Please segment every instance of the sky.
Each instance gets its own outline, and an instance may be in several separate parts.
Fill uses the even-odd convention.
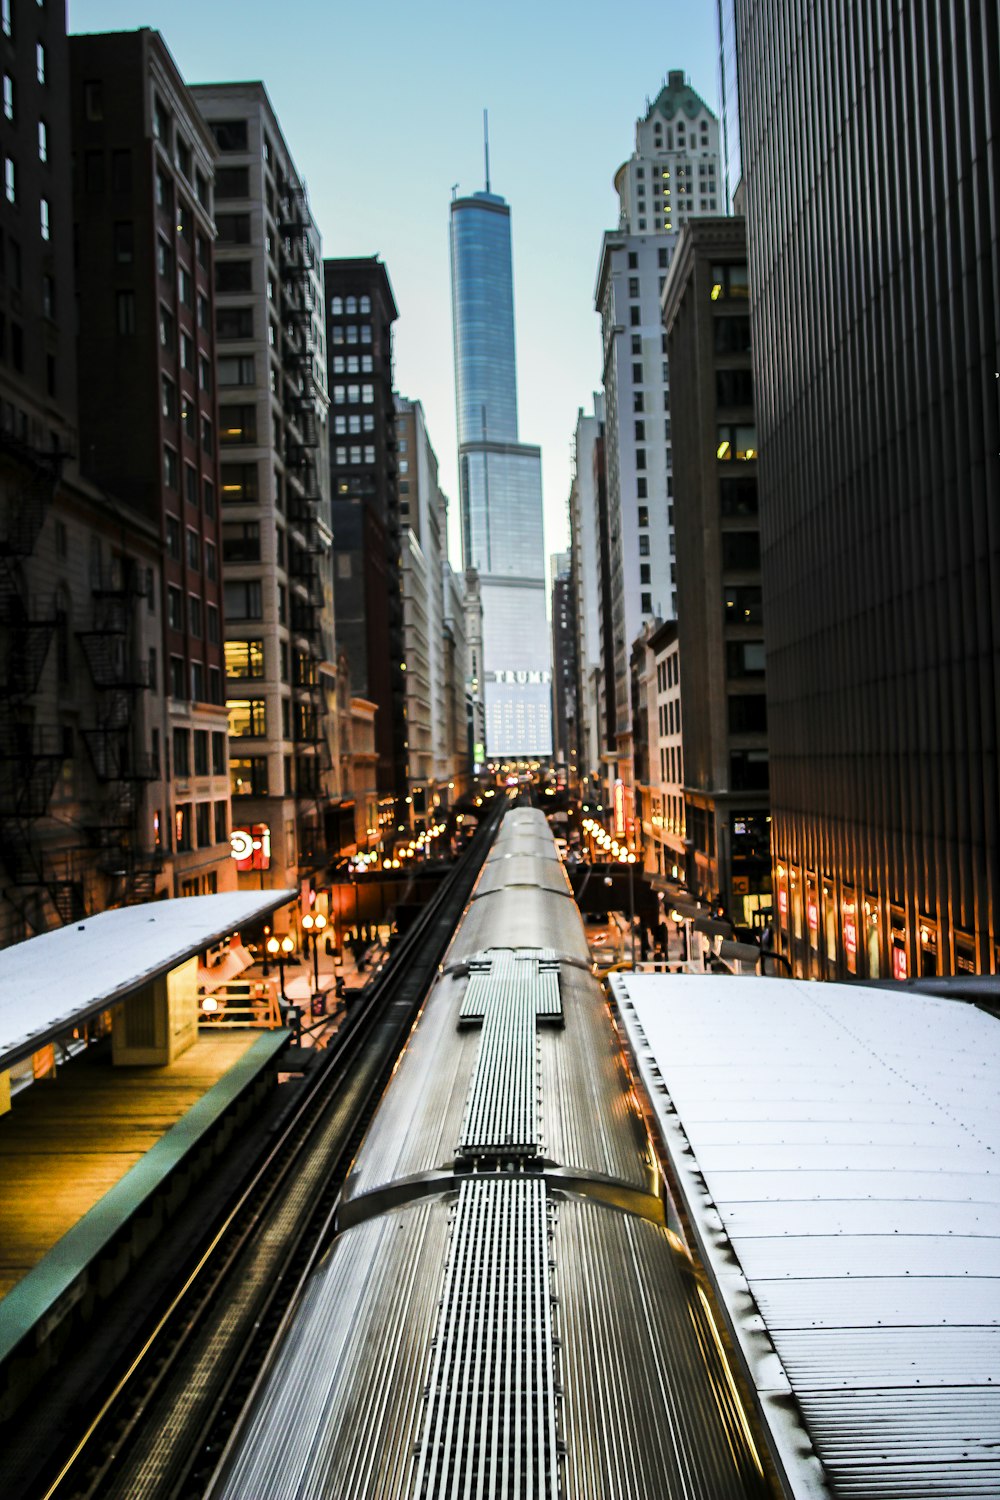
[[[571,476],[571,444],[579,407],[591,408],[601,369],[600,337],[593,296],[602,232],[618,225],[613,174],[634,148],[634,124],[671,69],[683,69],[707,103],[718,111],[716,0],[631,0],[625,8],[594,0],[514,0],[491,7],[457,0],[282,0],[68,0],[70,31],[130,30],[146,24],[160,31],[186,82],[262,79],[310,198],[327,256],[381,256],[387,267],[401,316],[395,327],[396,389],[422,403],[449,499],[452,563],[460,567],[448,233],[452,184],[465,194],[483,187],[482,110],[489,108],[491,186],[511,204],[521,441],[541,444],[547,553],[568,547],[567,503]]]

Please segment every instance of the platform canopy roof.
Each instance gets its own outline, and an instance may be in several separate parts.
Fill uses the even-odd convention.
[[[6,1068],[138,988],[243,927],[265,917],[297,896],[294,889],[242,891],[154,902],[114,909],[39,935],[0,951],[0,1069]]]
[[[686,1216],[758,1395],[793,1495],[879,1496],[887,1500],[1000,1492],[1000,1021],[975,1005],[906,990],[774,979],[619,974],[611,979],[637,1072],[656,1117]]]

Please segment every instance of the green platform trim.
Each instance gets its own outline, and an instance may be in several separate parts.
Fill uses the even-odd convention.
[[[60,1300],[69,1297],[65,1312],[78,1299],[71,1295],[74,1285],[124,1226],[162,1186],[176,1168],[199,1145],[230,1106],[279,1053],[293,1034],[285,1028],[267,1032],[169,1129],[79,1221],[59,1239],[49,1252],[0,1301],[0,1365],[35,1328],[56,1312],[54,1326],[61,1319]]]

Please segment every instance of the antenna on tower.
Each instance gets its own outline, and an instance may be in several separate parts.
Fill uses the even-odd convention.
[[[485,189],[488,194],[490,190],[489,144],[488,127],[488,110],[484,108],[483,114],[484,120],[484,152],[485,174]]]

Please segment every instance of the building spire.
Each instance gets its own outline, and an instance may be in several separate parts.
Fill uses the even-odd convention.
[[[490,181],[489,152],[488,119],[488,110],[484,108],[483,114],[484,120],[484,152],[485,174],[485,189],[488,194],[491,190]]]

